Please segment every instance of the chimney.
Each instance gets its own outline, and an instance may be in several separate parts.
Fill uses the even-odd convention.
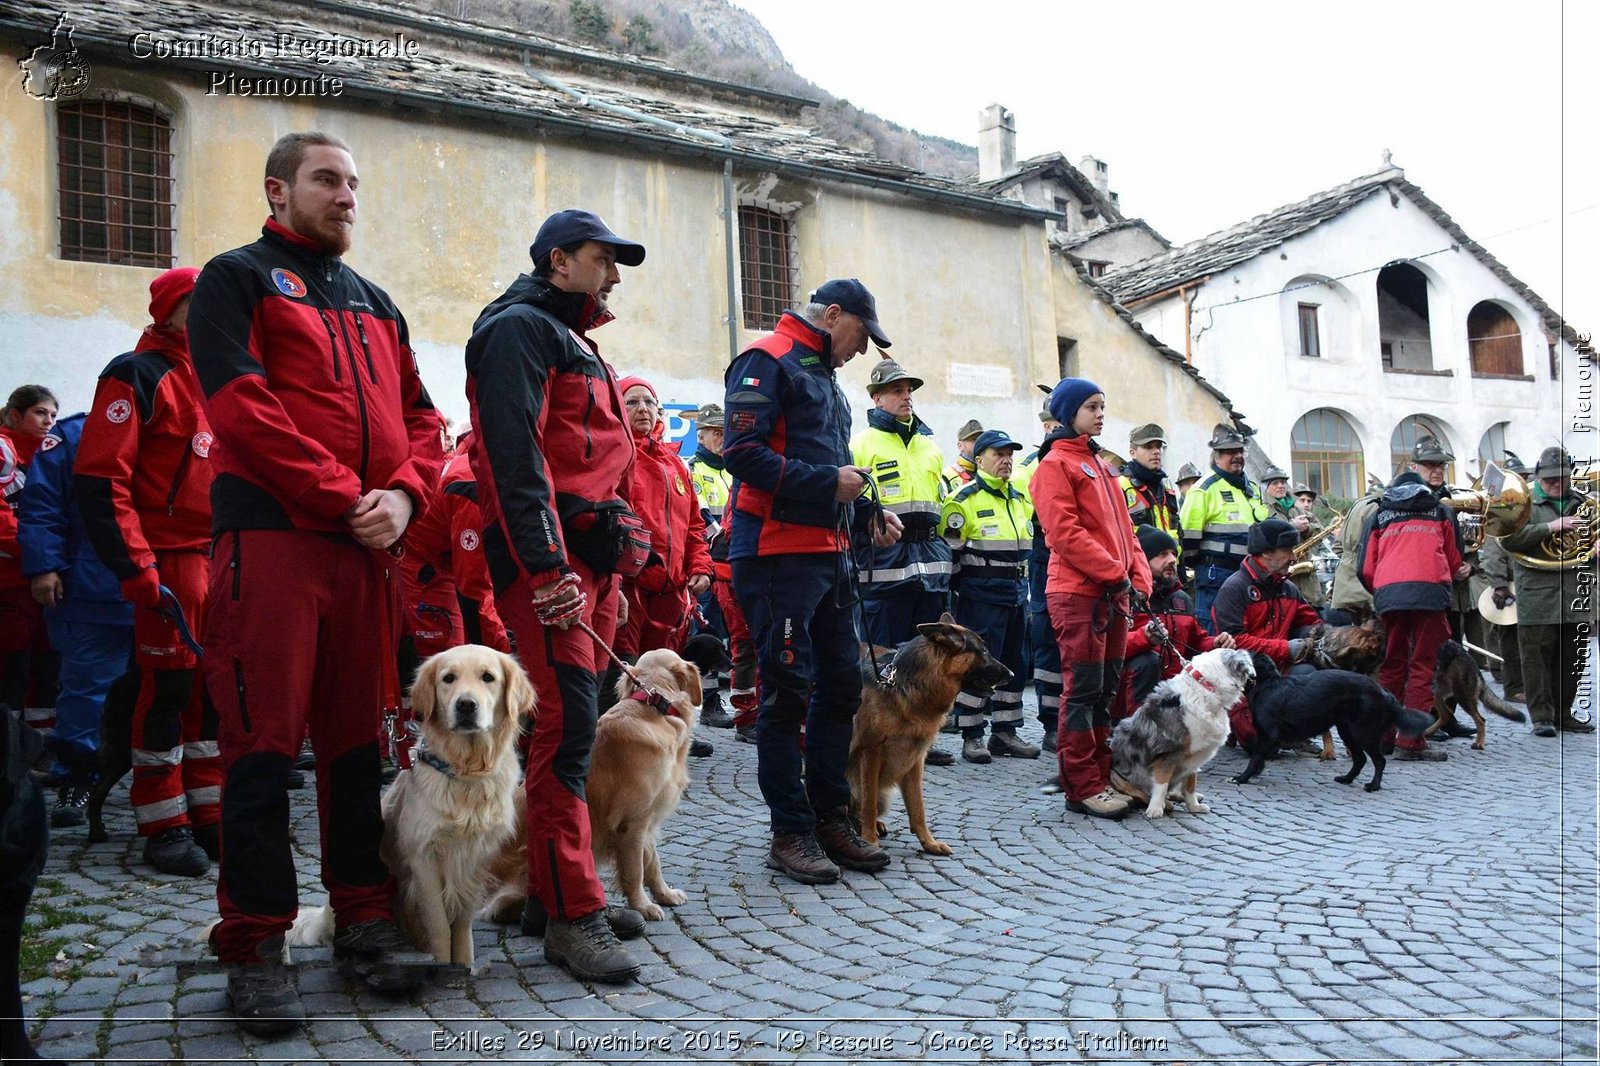
[[[979,111],[979,181],[986,182],[1001,178],[1014,171],[1016,162],[1016,134],[1014,114],[996,102]]]
[[[1106,163],[1092,156],[1086,155],[1080,161],[1079,168],[1103,196],[1110,197],[1109,186],[1108,167]]]

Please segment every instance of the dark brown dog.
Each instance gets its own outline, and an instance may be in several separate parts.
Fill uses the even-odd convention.
[[[1433,684],[1434,710],[1435,719],[1423,735],[1431,735],[1453,717],[1452,708],[1463,707],[1476,723],[1476,736],[1472,748],[1479,751],[1485,749],[1485,721],[1479,709],[1480,702],[1501,717],[1520,723],[1527,721],[1521,712],[1504,701],[1485,685],[1479,667],[1462,645],[1453,640],[1447,640],[1439,650]]]
[[[886,830],[881,821],[896,788],[901,792],[911,827],[926,854],[950,855],[950,847],[934,838],[928,826],[922,792],[923,762],[961,689],[968,686],[991,690],[1011,679],[1011,672],[992,657],[978,634],[957,624],[947,612],[939,622],[918,625],[918,636],[900,647],[885,681],[875,676],[870,661],[863,663],[863,697],[855,722],[847,773],[852,795],[852,805],[864,839],[873,845]]]
[[[1385,637],[1385,629],[1379,616],[1374,615],[1360,625],[1348,626],[1323,626],[1318,630],[1313,658],[1318,667],[1324,669],[1340,669],[1371,676],[1382,661]],[[1330,761],[1336,758],[1331,731],[1322,736],[1322,750],[1319,760]]]

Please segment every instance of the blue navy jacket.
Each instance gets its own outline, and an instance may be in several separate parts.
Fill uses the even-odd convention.
[[[103,564],[89,540],[73,496],[72,470],[86,415],[81,412],[59,420],[45,436],[28,467],[28,481],[17,503],[23,574],[30,578],[53,571],[59,573],[64,585],[64,596],[53,617],[65,621],[132,625],[132,607],[123,599],[119,581]]]
[[[734,480],[727,509],[730,560],[782,554],[840,553],[848,549],[849,506],[834,501],[839,468],[853,464],[850,443],[851,416],[832,367],[831,336],[786,310],[775,331],[740,354],[726,371],[724,464]]]

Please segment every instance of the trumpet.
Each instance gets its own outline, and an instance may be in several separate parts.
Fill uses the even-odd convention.
[[[1293,548],[1294,561],[1287,572],[1289,577],[1297,577],[1312,573],[1316,570],[1316,563],[1309,558],[1312,552],[1323,542],[1338,533],[1345,519],[1345,514],[1335,511],[1335,519],[1318,532],[1303,540]]]

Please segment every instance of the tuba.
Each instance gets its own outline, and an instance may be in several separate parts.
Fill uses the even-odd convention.
[[[1595,558],[1597,536],[1600,536],[1600,502],[1597,498],[1597,490],[1600,486],[1600,474],[1592,466],[1587,472],[1571,479],[1572,491],[1581,499],[1578,508],[1573,513],[1580,523],[1564,532],[1550,534],[1541,541],[1537,553],[1509,552],[1518,563],[1530,569],[1542,571],[1565,570],[1589,565]]]
[[[1444,501],[1456,512],[1466,551],[1470,553],[1480,549],[1486,537],[1504,537],[1516,532],[1527,523],[1531,509],[1531,500],[1526,482],[1522,477],[1491,462],[1472,488],[1453,488]]]

